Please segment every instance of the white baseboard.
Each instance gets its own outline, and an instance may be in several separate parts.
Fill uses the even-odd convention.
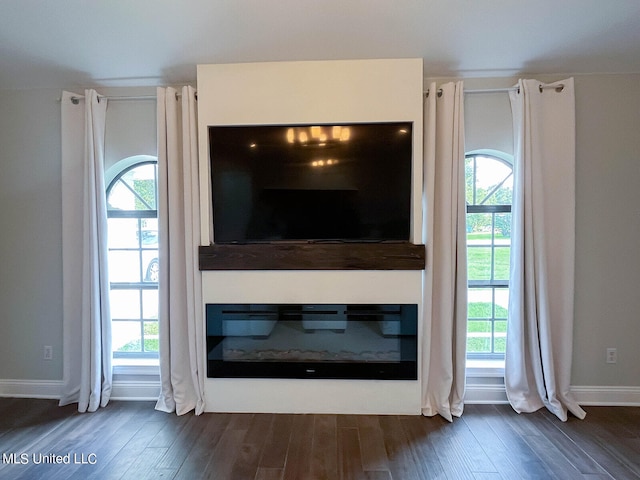
[[[571,390],[576,400],[580,405],[589,406],[640,406],[640,387],[632,386],[572,386]],[[0,379],[0,397],[60,399],[63,385],[62,380],[38,380]],[[137,381],[118,380],[113,382],[112,400],[135,400],[154,401],[158,399],[160,388],[159,381]],[[465,395],[465,402],[471,404],[499,404],[508,403],[504,387],[500,384],[475,384],[467,385]]]
[[[38,380],[0,379],[0,397],[32,398],[60,399],[63,385],[63,380]],[[158,380],[148,381],[137,380],[137,381],[115,380],[112,385],[112,389],[111,400],[157,400],[160,392],[160,384]]]
[[[579,405],[588,406],[640,406],[640,387],[626,386],[572,386],[571,391],[575,399]],[[480,384],[472,384],[466,386],[465,393],[465,403],[472,404],[497,404],[508,403],[504,385]]]
[[[640,387],[634,386],[572,386],[571,390],[576,400],[580,405],[589,406],[640,406]]]
[[[63,380],[32,380],[10,379],[0,379],[0,397],[31,398],[60,399],[63,385]]]

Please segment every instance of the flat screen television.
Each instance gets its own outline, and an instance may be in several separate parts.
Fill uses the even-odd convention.
[[[412,122],[386,122],[321,125],[264,125],[208,126],[212,193],[214,243],[252,243],[290,241],[321,242],[331,241],[362,242],[409,241],[410,229],[412,153]]]

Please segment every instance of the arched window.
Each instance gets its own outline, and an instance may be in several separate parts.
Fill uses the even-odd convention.
[[[508,302],[509,298],[509,267],[511,239],[511,211],[513,184],[513,160],[509,155],[493,151],[478,151],[466,155],[465,166],[467,216],[468,297],[467,357],[472,358],[503,358],[505,352]]]
[[[156,158],[143,156],[124,160],[116,166],[116,173],[107,186],[108,245],[112,325],[112,339],[114,358],[131,357],[158,357],[158,274],[159,268],[158,251],[157,172]]]

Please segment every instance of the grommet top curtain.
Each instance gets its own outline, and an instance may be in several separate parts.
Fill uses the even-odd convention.
[[[585,413],[574,400],[570,390],[573,333],[575,232],[575,103],[573,78],[543,86],[537,80],[520,80],[517,91],[509,92],[514,120],[515,148],[511,251],[510,294],[505,365],[505,383],[508,399],[516,412],[532,412],[545,406],[561,420],[566,421],[568,410],[579,418],[584,418]]]
[[[423,239],[427,247],[427,262],[424,281],[424,313],[422,353],[422,413],[427,416],[439,414],[448,420],[462,414],[465,380],[467,301],[466,220],[464,169],[464,131],[463,82],[443,84],[438,90],[435,83],[430,84],[425,106],[424,213],[425,211]]]
[[[83,96],[64,91],[61,100],[62,167],[63,263],[63,337],[64,345],[63,362],[64,378],[60,406],[78,402],[79,412],[92,412],[107,405],[111,394],[112,378],[111,320],[109,306],[109,283],[107,265],[107,222],[103,159],[107,100],[99,98],[96,90],[85,90],[84,101],[72,101]]]
[[[191,87],[182,87],[180,100],[175,88],[157,88],[157,114],[159,189],[159,258],[160,262],[159,283],[159,321],[161,390],[156,409],[181,415],[192,410],[198,415],[204,411],[204,397],[205,353],[202,342],[204,337],[201,277],[198,265],[198,237],[200,230],[198,156],[195,90]]]

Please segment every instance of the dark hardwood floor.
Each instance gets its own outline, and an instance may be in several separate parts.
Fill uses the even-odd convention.
[[[467,405],[463,416],[450,424],[439,417],[427,418],[416,416],[237,414],[171,415],[155,411],[151,402],[115,402],[93,414],[78,414],[75,405],[61,408],[52,400],[1,398],[0,403],[0,479],[200,479],[362,479],[379,480],[446,479],[640,479],[640,407],[587,407],[587,419],[571,418],[564,424],[545,411],[524,415],[516,415],[509,406]]]

